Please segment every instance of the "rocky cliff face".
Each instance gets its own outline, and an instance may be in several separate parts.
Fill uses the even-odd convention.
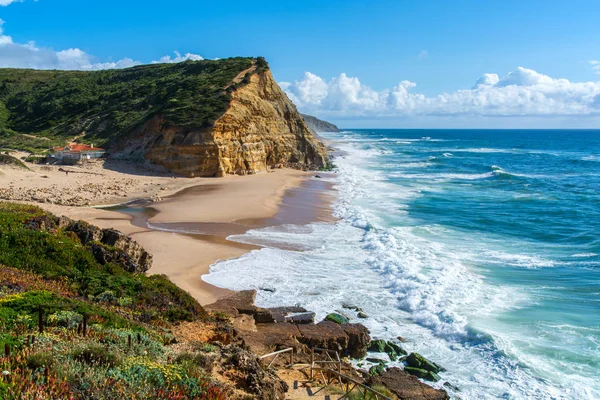
[[[236,85],[237,89],[231,91],[231,99],[228,109],[209,128],[199,129],[180,128],[167,123],[160,115],[148,121],[121,144],[117,155],[131,156],[140,155],[154,163],[158,164],[179,175],[188,176],[218,177],[228,174],[249,174],[283,166],[301,169],[317,169],[328,165],[328,160],[325,146],[315,138],[294,105],[283,92],[274,80],[269,70],[258,71],[254,67],[246,72],[245,85]]]
[[[322,132],[340,132],[340,129],[335,125],[329,122],[321,120],[313,116],[305,114],[302,115],[307,125],[312,131],[317,133]]]

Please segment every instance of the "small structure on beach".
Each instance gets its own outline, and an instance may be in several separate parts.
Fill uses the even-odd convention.
[[[95,147],[91,143],[90,145],[73,143],[70,143],[63,147],[57,147],[53,149],[53,155],[59,163],[66,164],[74,164],[78,162],[83,161],[100,158],[106,154],[105,150],[101,148]]]

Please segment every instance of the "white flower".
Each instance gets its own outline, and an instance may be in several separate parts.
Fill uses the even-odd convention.
[[[11,374],[10,373],[8,370],[4,370],[3,372],[2,370],[2,375],[6,376]]]

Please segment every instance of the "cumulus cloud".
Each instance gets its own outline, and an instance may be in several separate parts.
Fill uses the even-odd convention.
[[[162,57],[158,60],[152,61],[152,63],[176,63],[185,61],[189,60],[196,61],[198,61],[205,59],[199,55],[190,53],[186,53],[186,54],[182,56],[179,52],[175,51],[175,53],[174,51],[175,57],[171,58],[173,57],[167,55]]]
[[[296,82],[285,82],[282,86],[291,99],[304,111],[335,117],[425,116],[441,116],[464,115],[493,116],[587,115],[598,115],[600,111],[600,82],[572,82],[566,79],[557,79],[530,69],[519,67],[501,78],[496,74],[485,74],[475,81],[475,85],[471,88],[429,97],[416,92],[416,82],[402,81],[391,89],[376,91],[363,84],[355,77],[349,77],[344,73],[327,81],[316,75],[308,72]]]
[[[7,6],[13,3],[21,2],[24,0],[0,0],[0,6]]]
[[[428,52],[427,50],[423,50],[418,54],[418,58],[421,59],[423,59],[428,57]]]
[[[596,60],[590,60],[589,63],[592,70],[595,74],[599,74],[600,76],[600,61]]]
[[[48,69],[77,70],[93,70],[123,68],[131,67],[142,64],[142,62],[129,58],[124,58],[117,61],[100,62],[94,57],[88,53],[78,48],[72,48],[56,51],[46,48],[39,48],[34,42],[22,43],[15,43],[11,36],[5,35],[3,27],[4,21],[0,18],[0,67],[19,68]],[[167,56],[162,57],[158,60],[153,61],[150,63],[175,63],[190,60],[203,60],[201,56],[195,54],[187,53],[183,55],[175,51],[175,57]]]

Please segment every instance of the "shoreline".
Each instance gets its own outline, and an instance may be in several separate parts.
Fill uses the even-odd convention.
[[[260,247],[226,240],[228,235],[244,233],[248,230],[287,223],[305,223],[333,220],[331,205],[333,198],[331,185],[323,180],[312,178],[318,173],[286,169],[279,169],[253,175],[216,178],[180,178],[156,176],[138,176],[110,171],[105,174],[111,177],[106,184],[110,186],[116,181],[137,180],[137,186],[122,188],[125,193],[122,201],[117,203],[114,197],[100,195],[94,205],[87,206],[55,204],[39,201],[24,201],[17,199],[6,199],[35,205],[55,214],[83,220],[103,228],[114,228],[130,236],[154,256],[153,265],[148,274],[165,274],[178,286],[189,293],[204,306],[235,292],[208,284],[201,277],[209,272],[210,266],[220,260],[235,258]],[[70,174],[59,173],[40,178],[36,173],[44,171],[37,165],[30,171],[11,171],[3,179],[12,178],[9,186],[18,189],[35,188],[37,182],[41,182],[59,192],[61,185],[81,184],[79,179],[69,182]],[[90,166],[95,171],[94,175],[106,172],[101,166]],[[154,188],[146,192],[137,190],[140,186]],[[148,215],[140,215],[145,210],[152,210]]]

